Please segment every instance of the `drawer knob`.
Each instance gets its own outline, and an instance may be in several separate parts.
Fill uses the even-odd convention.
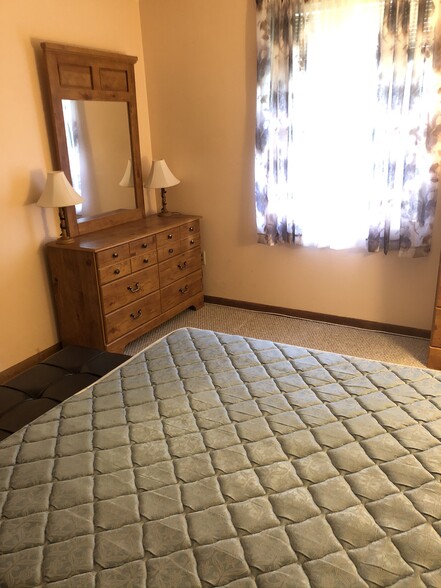
[[[174,250],[172,249],[174,248],[170,248],[168,251],[169,254],[172,254]]]
[[[185,261],[181,264],[180,262],[177,267],[181,270],[182,270],[186,269],[187,265],[187,262]]]
[[[130,292],[135,293],[139,291],[140,289],[140,285],[138,281],[135,285],[136,286],[128,286],[128,288],[127,288]]]
[[[115,275],[119,275],[121,270],[119,269],[115,269],[114,272]]]
[[[144,258],[143,261],[144,264],[148,264],[149,263],[149,259],[148,258]]]
[[[168,234],[167,238],[170,239],[174,238],[173,237],[173,235],[172,234]]]
[[[143,243],[142,245],[142,249],[143,247],[144,249],[148,247],[148,244],[147,243]]]
[[[133,320],[135,320],[141,317],[142,313],[142,311],[140,308],[137,313],[131,313],[130,316]]]
[[[190,242],[191,245],[194,245],[195,242],[194,239],[191,239]]]
[[[189,229],[190,232],[193,232],[194,231],[194,227],[192,226],[190,226]]]
[[[119,254],[116,252],[115,251],[112,255],[113,258],[118,258]]]
[[[184,285],[186,286],[184,288],[180,288],[179,291],[182,294],[186,293],[188,290],[188,285]]]

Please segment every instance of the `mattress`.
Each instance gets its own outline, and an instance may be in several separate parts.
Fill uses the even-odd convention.
[[[70,398],[0,444],[0,587],[132,587],[327,588],[394,586],[398,588],[441,587],[441,372],[388,364],[267,341],[194,329],[180,329],[154,344],[87,389]]]

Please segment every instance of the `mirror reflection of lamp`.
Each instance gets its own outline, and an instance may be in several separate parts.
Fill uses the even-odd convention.
[[[134,187],[133,168],[131,159],[129,159],[123,176],[120,182],[119,181],[119,186],[124,187],[130,187],[130,188]]]
[[[179,184],[181,182],[172,174],[164,159],[153,161],[150,172],[145,183],[145,187],[152,189],[161,189],[161,196],[162,206],[161,211],[157,214],[160,216],[172,216],[179,215],[179,213],[169,212],[167,209],[166,192],[165,188]]]
[[[64,207],[74,206],[83,202],[83,199],[73,188],[62,171],[53,171],[48,173],[46,183],[43,191],[39,199],[36,203],[39,206],[45,208],[59,208],[60,227],[61,231],[60,241],[66,242],[72,240],[67,234],[66,220],[64,214]]]

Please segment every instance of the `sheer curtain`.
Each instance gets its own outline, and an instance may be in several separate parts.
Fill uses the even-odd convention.
[[[437,102],[431,56],[433,3],[423,0],[391,0],[385,3],[369,0],[257,0],[258,71],[256,149],[255,159],[256,213],[259,241],[272,245],[281,242],[336,248],[367,247],[371,251],[394,246],[414,255],[430,251],[430,237],[436,200],[436,169],[432,166],[438,128],[428,126],[428,113],[435,113]],[[431,153],[427,150],[427,139],[432,136]]]

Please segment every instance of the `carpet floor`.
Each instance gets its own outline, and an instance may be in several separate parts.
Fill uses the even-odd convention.
[[[334,324],[253,311],[213,304],[207,304],[197,311],[187,310],[126,346],[125,353],[133,355],[170,332],[182,327],[191,327],[291,344],[302,347],[327,351],[393,363],[422,367],[426,367],[429,343],[428,339],[393,334]]]

